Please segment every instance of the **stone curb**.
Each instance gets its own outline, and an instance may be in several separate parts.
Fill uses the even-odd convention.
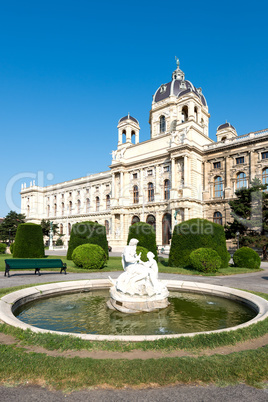
[[[174,280],[163,281],[170,290],[180,290],[211,294],[235,300],[247,305],[256,311],[257,315],[252,320],[234,327],[224,329],[194,333],[184,334],[152,335],[138,335],[134,336],[126,335],[104,335],[78,334],[72,333],[71,335],[85,340],[98,341],[106,340],[111,341],[149,341],[167,338],[176,338],[184,336],[194,336],[198,334],[207,334],[233,331],[239,328],[243,328],[268,318],[268,301],[260,297],[250,293],[223,286],[212,285],[203,283]],[[60,335],[70,335],[70,333],[41,329],[22,322],[13,315],[13,311],[19,306],[30,301],[57,293],[67,293],[92,289],[108,289],[111,285],[110,281],[106,279],[97,279],[93,280],[75,281],[54,283],[27,288],[6,295],[0,299],[0,320],[7,324],[23,329],[30,329],[34,332],[39,333],[52,333]]]

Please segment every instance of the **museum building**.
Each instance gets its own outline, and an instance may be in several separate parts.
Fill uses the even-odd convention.
[[[121,247],[126,244],[129,226],[140,221],[146,222],[155,227],[157,245],[168,245],[174,225],[190,218],[204,218],[223,225],[231,219],[229,201],[234,198],[236,189],[247,187],[252,179],[257,177],[264,183],[268,183],[268,129],[258,131],[238,136],[235,128],[229,123],[220,124],[216,131],[217,143],[209,138],[209,112],[206,100],[200,88],[196,88],[190,81],[186,80],[177,60],[177,69],[173,72],[171,81],[160,86],[154,94],[149,118],[150,128],[150,140],[139,142],[140,125],[137,119],[128,115],[118,121],[118,148],[112,152],[112,160],[108,171],[45,187],[41,187],[32,182],[28,188],[24,183],[21,190],[21,212],[25,214],[28,222],[40,223],[43,218],[58,224],[65,244],[68,244],[71,228],[74,223],[91,220],[105,225],[109,244],[113,247]]]

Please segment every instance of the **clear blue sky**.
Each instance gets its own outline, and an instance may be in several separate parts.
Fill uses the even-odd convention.
[[[110,153],[117,146],[117,124],[119,119],[129,113],[140,121],[140,141],[149,139],[149,113],[153,94],[161,84],[170,81],[172,71],[176,68],[175,55],[180,59],[180,65],[186,76],[196,87],[201,87],[208,103],[210,114],[210,137],[215,140],[216,127],[227,120],[236,127],[238,135],[267,128],[268,59],[267,42],[267,15],[268,7],[266,1],[247,2],[243,1],[151,1],[91,1],[87,0],[9,1],[0,0],[0,122],[1,148],[0,216],[4,216],[15,206],[20,207],[20,184],[26,180],[28,187],[31,178],[26,177],[43,171],[45,179],[50,172],[55,177],[44,180],[46,185],[73,179],[108,169],[111,159]],[[6,200],[6,188],[12,188],[12,204]]]

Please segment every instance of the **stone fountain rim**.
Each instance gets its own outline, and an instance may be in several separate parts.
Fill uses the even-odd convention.
[[[197,282],[174,280],[167,280],[161,281],[166,285],[169,290],[177,290],[209,294],[232,299],[245,304],[256,311],[256,316],[245,323],[232,327],[218,330],[181,334],[151,335],[111,335],[81,334],[57,331],[48,330],[32,326],[21,321],[14,316],[13,312],[19,306],[31,301],[41,298],[57,294],[64,294],[79,291],[99,289],[108,289],[112,286],[108,279],[94,279],[90,280],[72,281],[53,283],[42,285],[38,285],[7,294],[0,299],[0,321],[13,326],[24,330],[29,329],[36,333],[52,333],[58,335],[73,336],[81,339],[93,341],[152,341],[165,338],[192,337],[196,335],[217,333],[233,331],[238,329],[247,327],[252,324],[262,321],[268,317],[268,301],[254,294],[228,287]]]

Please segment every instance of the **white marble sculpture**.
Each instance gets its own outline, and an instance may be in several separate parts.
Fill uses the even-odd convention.
[[[158,265],[154,258],[154,254],[149,251],[147,255],[148,261],[144,263],[141,259],[141,254],[137,255],[136,250],[138,239],[131,239],[128,245],[124,249],[122,256],[122,263],[124,271],[118,278],[117,281],[110,280],[113,285],[110,291],[111,298],[107,305],[110,307],[125,312],[151,311],[160,308],[164,308],[169,304],[167,299],[168,295],[168,291],[166,287],[162,282],[158,280]]]

